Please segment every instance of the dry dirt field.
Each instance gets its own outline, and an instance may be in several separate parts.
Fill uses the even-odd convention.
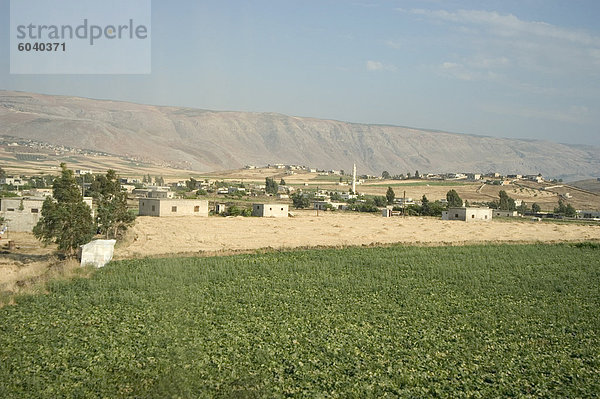
[[[117,247],[114,257],[122,258],[166,255],[176,253],[199,254],[228,253],[269,248],[276,249],[327,246],[345,246],[402,243],[412,245],[459,245],[471,243],[500,243],[561,242],[591,240],[600,241],[600,225],[559,224],[546,222],[533,222],[529,220],[478,222],[443,221],[436,218],[402,217],[383,218],[378,214],[367,214],[336,212],[320,212],[319,217],[312,211],[293,211],[295,216],[290,218],[246,218],[242,217],[170,218],[139,217],[130,232],[128,239]]]

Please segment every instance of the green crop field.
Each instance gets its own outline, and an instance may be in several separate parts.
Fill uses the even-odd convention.
[[[207,258],[146,259],[114,262],[87,279],[52,283],[48,294],[20,298],[17,305],[0,309],[0,398],[108,397],[180,398],[197,397],[473,397],[598,397],[600,393],[600,250],[598,244],[564,245],[357,248],[338,250],[317,250]]]

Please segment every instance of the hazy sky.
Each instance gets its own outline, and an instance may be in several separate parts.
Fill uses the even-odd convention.
[[[391,124],[494,136],[542,139],[567,143],[600,144],[600,0],[382,1],[273,0],[269,1],[152,1],[152,75],[9,75],[9,0],[0,0],[0,88],[5,89],[121,100],[161,105],[177,105],[219,110],[263,111],[357,122]]]

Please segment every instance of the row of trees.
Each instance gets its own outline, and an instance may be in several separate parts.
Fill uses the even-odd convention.
[[[143,176],[142,181],[143,183],[152,184],[154,180],[154,183],[159,186],[163,186],[165,183],[164,178],[161,176],[155,176],[153,181],[153,177],[149,174]]]
[[[66,164],[62,163],[60,176],[54,180],[52,187],[53,191],[53,198],[47,198],[43,203],[40,219],[33,231],[34,235],[44,243],[57,243],[59,251],[69,254],[73,254],[75,249],[91,240],[96,233],[100,233],[107,238],[116,238],[133,223],[136,215],[127,209],[127,201],[126,192],[122,191],[121,186],[115,171],[109,170],[105,176],[101,175],[94,176],[88,192],[97,203],[97,212],[96,219],[92,219],[92,210],[83,200],[83,196],[71,169],[67,169]]]
[[[392,176],[388,171],[384,170],[381,175],[383,179],[388,179],[386,180],[392,179],[397,180],[401,180],[405,179],[405,175],[404,174],[396,175]],[[415,179],[419,179],[422,177],[421,176],[418,170],[416,170],[414,176]],[[412,176],[410,172],[407,172],[406,177],[406,179],[410,179],[413,178],[413,174]]]

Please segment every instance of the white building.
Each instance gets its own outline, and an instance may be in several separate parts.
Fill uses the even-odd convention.
[[[6,177],[1,179],[0,180],[0,185],[12,185],[16,187],[19,187],[25,185],[25,181],[19,177]]]
[[[31,232],[39,220],[40,219],[42,206],[45,198],[24,198],[4,198],[0,199],[0,216],[5,217],[5,223],[8,227],[9,231],[22,232]]]
[[[155,198],[139,198],[139,215],[142,216],[168,217],[181,216],[208,216],[208,201],[204,200],[190,199],[177,199]]]
[[[493,217],[492,213],[492,209],[486,208],[463,207],[457,208],[452,208],[452,207],[445,211],[442,212],[442,220],[459,220],[468,222],[473,221],[490,221]]]
[[[288,204],[253,204],[252,211],[252,216],[263,217],[288,217]]]
[[[316,210],[324,210],[331,209],[342,210],[346,210],[347,208],[347,204],[343,203],[328,201],[314,201],[313,204],[313,208]]]

